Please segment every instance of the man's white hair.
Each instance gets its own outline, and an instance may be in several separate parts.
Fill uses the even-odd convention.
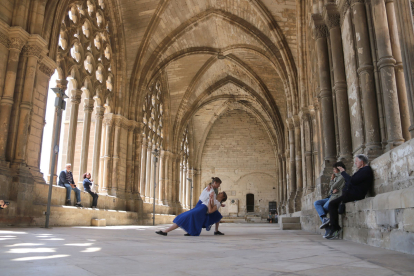
[[[71,166],[71,165],[72,164],[68,163],[64,166],[66,167]]]

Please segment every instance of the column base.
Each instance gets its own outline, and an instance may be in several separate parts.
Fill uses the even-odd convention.
[[[367,155],[369,158],[369,160],[372,160],[383,154],[383,151],[381,146],[380,145],[372,144],[370,145],[366,145],[364,150],[363,153]],[[355,155],[357,154],[355,151]]]
[[[392,150],[394,148],[399,146],[404,143],[404,140],[395,140],[391,141],[387,141],[386,151]]]
[[[295,192],[292,192],[289,196],[286,203],[286,213],[294,213],[295,211]]]

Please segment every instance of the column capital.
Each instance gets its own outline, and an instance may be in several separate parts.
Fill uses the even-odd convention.
[[[350,0],[350,5],[352,6],[358,4],[365,4],[366,0]]]
[[[92,99],[84,99],[84,111],[90,113],[92,113],[94,108],[94,100]]]
[[[26,43],[30,35],[23,28],[16,26],[9,28],[8,37],[9,35],[8,44],[8,49],[10,50],[14,49],[20,52]]]
[[[293,123],[295,128],[299,128],[300,126],[300,119],[298,115],[294,115],[292,118]]]
[[[43,50],[47,51],[46,48],[47,43],[41,36],[37,35],[30,35],[25,46],[23,48],[23,55],[27,57],[33,57],[40,58],[40,56],[43,51]]]
[[[105,108],[101,106],[96,106],[95,109],[95,115],[101,119],[102,119],[104,114]]]
[[[329,15],[328,13],[325,19],[326,24],[329,30],[333,29],[334,28],[339,28],[340,26],[340,14],[338,13],[330,13]]]
[[[70,97],[72,104],[76,104],[79,105],[81,101],[82,90],[76,90],[72,90],[71,97]],[[80,91],[80,93],[78,92]]]
[[[319,14],[312,14],[311,17],[312,17],[313,25],[313,32],[315,40],[317,40],[321,38],[325,38],[328,37],[329,34],[328,29],[321,15]]]

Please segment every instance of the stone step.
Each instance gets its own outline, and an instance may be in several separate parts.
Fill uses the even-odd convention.
[[[281,223],[300,223],[300,217],[280,217]]]
[[[283,230],[301,230],[301,224],[299,223],[282,223],[284,224],[280,224],[280,229]]]
[[[155,224],[172,224],[174,219],[176,216],[177,215],[163,214],[157,214],[156,212],[155,217]],[[145,217],[142,220],[142,224],[145,225],[153,225],[153,213],[150,213],[143,216]]]

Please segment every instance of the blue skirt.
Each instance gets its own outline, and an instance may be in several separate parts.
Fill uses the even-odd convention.
[[[214,212],[210,214],[207,214],[204,222],[202,228],[204,228],[207,230],[205,231],[210,231],[212,225],[216,224],[216,223],[221,221],[222,217],[221,213],[217,211]],[[202,205],[202,202],[199,200],[196,206],[197,207],[198,205]]]
[[[203,227],[203,225],[206,219],[208,207],[205,205],[201,204],[197,204],[194,208],[177,216],[174,220],[173,222],[192,236],[199,236]]]

